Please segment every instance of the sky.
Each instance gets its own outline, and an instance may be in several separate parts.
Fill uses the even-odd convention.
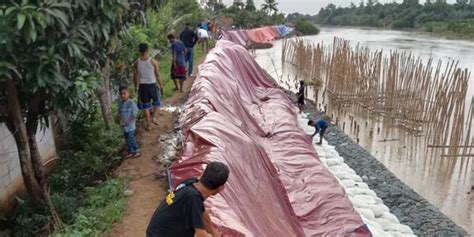
[[[337,6],[349,6],[352,1],[357,5],[360,3],[360,0],[276,0],[278,3],[278,7],[282,12],[286,14],[296,12],[313,15],[318,13],[321,7],[324,7],[331,3]],[[255,3],[258,9],[265,0],[254,0]],[[232,4],[234,0],[223,0],[223,4]],[[379,0],[380,3],[384,3],[393,2],[393,0]],[[454,0],[447,0],[448,4],[456,1]],[[398,2],[402,2],[402,0],[395,0]],[[420,2],[424,2],[424,0],[420,0]],[[245,4],[245,0],[241,0],[244,2]]]

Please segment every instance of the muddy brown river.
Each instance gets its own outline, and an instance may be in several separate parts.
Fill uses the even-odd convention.
[[[410,134],[382,118],[357,109],[348,108],[340,111],[331,111],[332,115],[338,120],[338,126],[344,129],[344,131],[381,162],[400,179],[438,208],[455,222],[474,236],[474,190],[471,191],[471,185],[474,185],[474,157],[458,157],[442,156],[443,148],[428,148],[424,138]],[[446,62],[450,60],[459,60],[459,65],[463,68],[468,68],[471,73],[467,101],[474,95],[474,41],[452,40],[422,33],[362,28],[322,28],[320,35],[304,37],[313,42],[331,43],[334,37],[340,37],[351,41],[354,45],[358,43],[371,49],[376,49],[408,51],[425,59],[431,57],[436,60],[441,59]],[[281,62],[281,41],[276,41],[272,49],[256,51],[257,62],[285,87],[296,91],[295,73]],[[322,109],[328,101],[324,101],[320,94],[317,99],[312,90],[308,90],[308,98],[314,100]],[[359,130],[349,126],[357,122]]]

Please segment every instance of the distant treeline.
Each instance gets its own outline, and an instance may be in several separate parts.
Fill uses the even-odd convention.
[[[278,2],[275,0],[265,0],[263,4],[259,8],[255,5],[254,0],[238,1],[234,1],[233,4],[228,7],[216,0],[209,0],[207,3],[207,9],[212,13],[211,15],[231,18],[233,26],[237,28],[254,28],[262,26],[285,24],[286,22],[285,16],[278,8]],[[318,34],[319,30],[313,22],[309,22],[304,19],[296,19],[293,22],[296,29],[301,35],[309,35]]]
[[[323,25],[352,26],[359,26],[380,27],[398,29],[413,29],[443,34],[447,34],[472,38],[474,35],[474,0],[459,0],[454,4],[447,4],[445,0],[432,1],[428,0],[422,5],[416,0],[404,0],[403,3],[391,3],[381,4],[373,0],[369,0],[365,2],[361,2],[358,6],[352,3],[349,7],[336,7],[333,3],[323,8],[322,7],[317,15],[304,15],[297,13],[292,13],[287,16],[287,20],[302,19],[308,20]]]

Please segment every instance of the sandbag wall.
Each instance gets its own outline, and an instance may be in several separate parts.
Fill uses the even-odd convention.
[[[276,26],[270,26],[251,29],[225,31],[223,34],[223,39],[231,41],[243,46],[247,46],[253,43],[266,43],[275,40],[283,38],[289,35],[293,32],[293,28],[283,25],[278,25]]]
[[[199,176],[209,161],[221,161],[229,166],[231,173],[225,189],[222,193],[206,201],[206,208],[211,214],[212,221],[225,236],[256,236],[260,237],[301,236],[371,236],[358,213],[356,213],[343,188],[318,158],[309,138],[298,126],[292,103],[283,90],[279,89],[254,60],[244,47],[230,41],[220,40],[199,69],[199,74],[194,83],[180,121],[184,139],[184,147],[177,160],[169,169],[172,186],[191,176]]]

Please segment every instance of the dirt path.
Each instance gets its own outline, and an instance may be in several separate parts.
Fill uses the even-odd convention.
[[[128,189],[134,193],[128,198],[127,209],[122,220],[118,223],[109,231],[102,236],[115,237],[119,236],[130,237],[145,236],[145,232],[150,219],[155,209],[163,199],[167,191],[167,186],[166,179],[162,177],[163,171],[159,164],[153,158],[161,153],[159,142],[160,135],[166,134],[172,131],[178,114],[161,111],[159,118],[159,122],[160,126],[153,128],[151,132],[139,131],[141,133],[138,137],[143,156],[139,158],[126,160],[116,169],[116,175],[129,181]],[[173,96],[165,100],[162,104],[163,106],[170,105],[178,105],[184,102],[194,80],[189,79],[186,82],[183,93],[175,92]]]

